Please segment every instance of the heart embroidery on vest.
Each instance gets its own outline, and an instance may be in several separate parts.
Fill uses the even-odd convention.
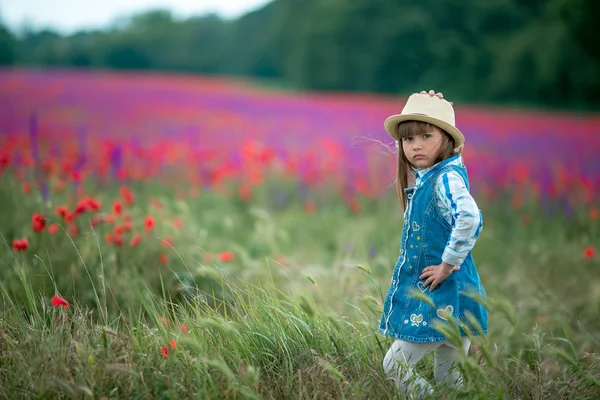
[[[413,221],[412,227],[413,229],[413,231],[419,231],[420,227],[419,226],[416,222]]]
[[[418,287],[421,292],[425,292],[427,289],[428,288],[424,286],[424,282],[420,281],[417,284]]]
[[[411,322],[412,322],[411,326],[419,326],[423,319],[423,318],[422,314],[416,315],[417,314],[412,314],[410,318]]]
[[[448,320],[449,316],[451,316],[453,312],[453,307],[452,305],[446,306],[448,307],[438,309],[437,312],[438,317],[445,320]]]

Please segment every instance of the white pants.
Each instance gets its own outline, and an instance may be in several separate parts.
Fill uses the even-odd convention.
[[[399,340],[395,340],[384,359],[383,366],[386,374],[394,379],[402,394],[408,398],[418,398],[433,393],[433,389],[427,381],[416,374],[413,367],[426,355],[431,351],[435,351],[434,380],[438,383],[453,385],[459,385],[463,382],[459,371],[455,368],[451,368],[459,357],[459,350],[448,342],[416,343]],[[462,336],[462,351],[466,355],[470,346],[470,341],[468,337]]]

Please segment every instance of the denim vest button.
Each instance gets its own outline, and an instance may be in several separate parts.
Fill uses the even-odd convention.
[[[412,194],[408,194],[407,197],[409,200],[412,199]]]

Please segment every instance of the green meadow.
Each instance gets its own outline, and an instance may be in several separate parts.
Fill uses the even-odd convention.
[[[154,183],[139,183],[129,188],[135,197],[128,205],[116,185],[92,197],[100,208],[83,212],[67,223],[55,209],[78,198],[68,187],[45,200],[34,190],[24,194],[20,180],[5,172],[1,178],[0,200],[3,206],[0,288],[0,398],[162,399],[179,398],[260,399],[395,399],[401,397],[383,372],[382,359],[392,341],[376,332],[384,299],[398,253],[402,216],[392,190],[381,200],[359,199],[360,207],[349,208],[338,196],[315,193],[312,207],[295,200],[281,206],[269,196],[268,184],[256,189],[251,200],[224,191],[199,191],[192,196],[176,198],[168,188]],[[517,211],[510,206],[510,192],[494,201],[478,198],[485,226],[473,252],[488,298],[490,317],[489,336],[473,338],[473,347],[460,366],[465,384],[459,389],[438,388],[433,398],[522,399],[592,399],[600,397],[599,350],[600,271],[593,243],[598,243],[598,217],[583,205],[567,216],[557,207],[551,216],[531,197]],[[432,355],[418,363],[418,370],[432,382]],[[44,229],[36,233],[31,221],[35,212],[44,217]],[[15,251],[12,240],[27,237],[27,250]],[[277,182],[278,187],[293,193],[293,182]],[[68,307],[52,305],[53,295],[66,300]],[[445,327],[449,340],[454,340],[455,325]],[[122,205],[119,214],[112,205],[117,199]],[[114,241],[114,231],[120,234],[121,244]]]

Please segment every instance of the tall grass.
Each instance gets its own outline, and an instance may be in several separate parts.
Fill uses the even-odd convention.
[[[151,184],[136,189],[136,203],[128,209],[143,238],[138,247],[106,245],[104,235],[115,227],[101,224],[91,229],[82,217],[78,236],[70,236],[66,228],[53,235],[31,233],[30,223],[32,212],[45,212],[51,222],[63,223],[51,214],[57,200],[45,203],[33,195],[22,195],[15,181],[3,177],[0,194],[7,222],[0,227],[4,242],[0,250],[0,398],[226,398],[307,399],[348,398],[389,399],[402,398],[383,373],[382,360],[392,341],[375,332],[398,248],[401,216],[392,198],[363,202],[363,211],[355,214],[335,198],[321,204],[314,214],[307,214],[299,202],[277,209],[265,201],[249,204],[205,191],[194,199],[178,202]],[[590,220],[583,206],[570,216],[544,214],[533,202],[518,212],[507,212],[503,204],[480,201],[486,223],[473,253],[489,297],[490,327],[487,337],[474,337],[471,352],[460,364],[465,384],[456,390],[439,387],[432,398],[587,399],[600,398],[600,321],[600,271],[597,257],[584,258],[584,247],[598,244],[598,221]],[[30,238],[30,249],[23,253],[11,250],[11,239],[25,235]],[[433,383],[431,354],[418,364],[418,370]],[[141,221],[148,213],[156,217],[157,228],[144,233]],[[57,293],[70,302],[69,308],[52,307],[49,298]],[[117,193],[109,191],[98,197],[108,210]],[[231,250],[234,260],[221,262],[214,254]],[[451,341],[455,339],[455,326],[442,327]],[[151,207],[150,197],[157,197],[165,206],[159,209]],[[180,231],[170,221],[177,216],[185,222]],[[162,246],[164,237],[173,237],[173,245]],[[169,256],[166,265],[159,262],[160,254]],[[529,214],[530,223],[523,225],[523,213]]]

